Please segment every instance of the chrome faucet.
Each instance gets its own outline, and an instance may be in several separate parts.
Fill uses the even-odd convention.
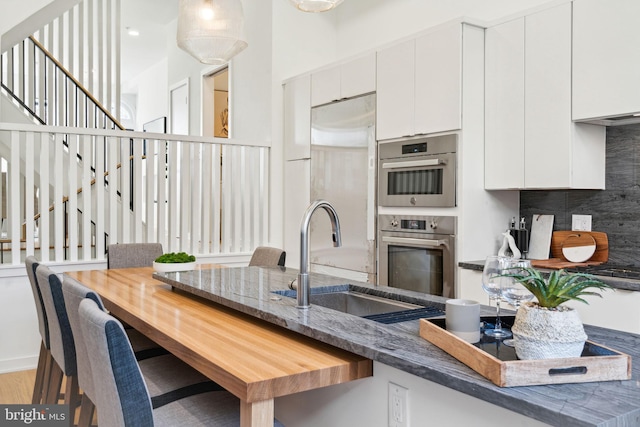
[[[332,229],[332,234],[333,246],[337,247],[341,246],[341,236],[339,220],[336,212],[333,206],[325,200],[316,200],[308,207],[302,219],[301,225],[300,244],[300,268],[298,276],[297,291],[297,308],[306,309],[310,307],[309,301],[310,287],[308,273],[308,239],[310,219],[317,208],[322,208],[326,211],[330,218]]]

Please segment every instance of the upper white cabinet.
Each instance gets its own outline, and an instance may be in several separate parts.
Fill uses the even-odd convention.
[[[377,120],[376,125],[377,139],[381,140],[414,134],[414,112],[415,58],[415,40],[410,40],[379,51],[377,57],[377,103],[376,110]]]
[[[524,17],[507,23],[488,28],[485,35],[485,189],[515,189],[524,187]]]
[[[640,112],[640,85],[638,81],[640,73],[640,1],[636,0],[575,0],[574,4],[573,17],[573,120],[580,120],[604,117],[629,115]]]
[[[462,65],[462,25],[456,24],[422,36],[416,39],[415,80],[415,134],[422,134],[461,129]]]
[[[376,91],[376,57],[375,52],[371,52],[344,63],[320,70],[311,74],[311,105],[315,106]]]
[[[571,3],[566,3],[486,30],[486,70],[485,189],[542,189],[565,188],[603,189],[605,184],[605,129],[599,126],[573,123],[571,119]]]
[[[460,129],[461,125],[461,88],[462,24],[456,23],[422,35],[415,39],[409,40],[378,51],[377,64],[377,139],[382,140],[401,137]]]
[[[285,160],[289,160],[306,159],[310,158],[311,118],[311,109],[310,75],[304,75],[288,81],[283,85],[284,121],[284,154]]]

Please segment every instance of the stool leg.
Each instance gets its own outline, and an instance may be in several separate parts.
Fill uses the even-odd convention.
[[[42,341],[39,354],[34,387],[32,398],[32,404],[40,404],[44,396],[45,382],[45,374],[47,358],[47,349]]]
[[[40,403],[44,404],[47,403],[47,398],[49,394],[49,390],[51,386],[51,377],[52,367],[54,363],[53,357],[49,349],[46,349],[45,360],[44,374],[43,381],[44,381],[43,386],[41,399]]]
[[[74,413],[76,409],[80,404],[81,401],[79,391],[79,387],[78,382],[77,375],[72,375],[70,376],[66,376],[66,385],[64,397],[64,403],[69,405],[70,411]]]
[[[78,423],[78,427],[90,427],[92,422],[93,416],[95,410],[95,406],[91,400],[83,393],[81,402],[80,413]]]
[[[60,396],[60,391],[64,374],[62,370],[58,364],[54,360],[51,366],[51,370],[47,395],[45,402],[47,404],[57,404]]]

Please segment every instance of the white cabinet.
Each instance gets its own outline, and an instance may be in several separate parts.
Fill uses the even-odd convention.
[[[550,189],[554,188],[603,189],[605,182],[605,129],[594,125],[576,124],[571,121],[571,3],[562,5],[487,29],[486,38],[486,99],[485,189]]]
[[[580,120],[610,116],[622,116],[640,112],[640,85],[637,80],[640,75],[640,27],[637,22],[640,17],[640,0],[575,0],[574,4],[573,17],[573,120]]]
[[[458,281],[457,279],[455,298],[468,299],[477,301],[484,305],[489,305],[490,303],[489,295],[482,289],[482,271],[469,269],[458,267]]]
[[[379,51],[377,57],[377,107],[376,111],[377,117],[376,128],[378,140],[414,135],[414,105],[415,61],[415,40],[410,40]]]
[[[486,29],[485,37],[485,157],[485,189],[524,188],[524,29],[524,19],[522,18]]]
[[[377,72],[377,139],[380,140],[461,129],[462,24],[455,23],[378,51]]]
[[[287,81],[283,86],[284,122],[284,130],[283,134],[284,142],[284,160],[309,159],[310,153],[311,123],[310,78],[309,74]]]
[[[376,56],[374,51],[343,63],[311,73],[311,105],[315,106],[376,91]]]
[[[424,35],[416,39],[415,80],[415,134],[424,134],[461,129],[461,102],[462,92],[461,88],[462,62],[462,25],[455,24]]]

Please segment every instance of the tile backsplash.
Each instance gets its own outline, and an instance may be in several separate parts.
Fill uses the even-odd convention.
[[[525,217],[529,229],[533,214],[554,214],[554,230],[571,230],[572,214],[592,214],[592,231],[607,232],[609,241],[609,264],[630,265],[640,267],[640,124],[607,128],[606,141],[606,190],[563,190],[541,191],[520,191],[520,215]]]

